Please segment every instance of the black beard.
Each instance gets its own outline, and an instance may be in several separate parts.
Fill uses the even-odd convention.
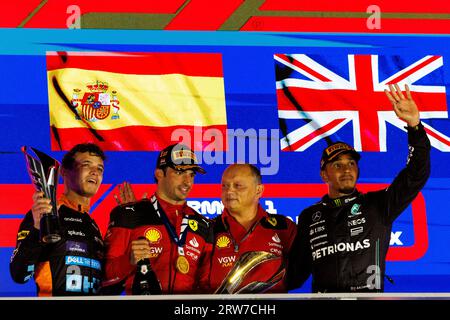
[[[353,193],[355,189],[355,187],[351,187],[353,188],[343,188],[339,189],[339,193],[347,195],[349,195]]]

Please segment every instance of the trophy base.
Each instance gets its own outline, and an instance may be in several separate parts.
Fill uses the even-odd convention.
[[[42,242],[47,244],[51,243],[55,243],[61,240],[59,221],[58,215],[54,214],[45,214],[41,217],[40,224],[40,237]]]
[[[49,234],[51,235],[47,235],[43,237],[42,238],[42,242],[47,243],[55,243],[61,240],[61,236],[58,234]]]

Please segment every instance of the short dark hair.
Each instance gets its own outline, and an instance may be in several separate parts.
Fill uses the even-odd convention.
[[[73,165],[75,161],[74,157],[76,153],[83,153],[88,152],[95,155],[99,157],[104,161],[106,160],[106,157],[102,149],[97,145],[93,143],[82,143],[76,145],[69,151],[64,155],[62,162],[62,167],[69,170],[73,168]]]
[[[164,175],[165,176],[166,176],[167,168],[169,167],[165,166],[167,167],[157,168],[158,169],[159,169],[163,171]],[[156,175],[154,175],[154,182],[157,183],[158,183],[158,181],[156,177]]]
[[[252,164],[246,164],[250,169],[252,174],[256,180],[257,184],[262,184],[262,178],[261,173],[259,169],[259,168]]]

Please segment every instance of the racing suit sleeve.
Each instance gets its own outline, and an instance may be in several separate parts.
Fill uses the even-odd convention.
[[[286,268],[286,272],[288,270],[289,266],[289,257],[297,232],[297,227],[294,222],[286,218],[287,226],[286,232],[283,236],[283,241],[284,247],[283,252],[283,256]],[[289,285],[289,283],[287,275],[285,275],[283,279],[284,284],[283,285],[285,289],[284,290],[288,289]]]
[[[287,239],[286,244],[287,242],[286,248],[288,253],[289,253],[293,245],[297,232],[297,227],[294,222],[293,222],[289,220],[288,222],[287,235]]]
[[[417,127],[413,128],[408,127],[408,138],[409,152],[406,166],[396,177],[390,186],[386,190],[387,201],[383,201],[379,203],[386,203],[387,208],[383,208],[386,215],[387,223],[392,223],[406,208],[415,198],[425,184],[430,174],[430,142],[421,122]]]
[[[130,262],[130,249],[131,229],[122,227],[112,226],[110,225],[105,236],[105,244],[106,248],[105,263],[104,278],[102,284],[104,293],[107,292],[111,294],[111,290],[106,287],[111,286],[115,286],[116,288],[113,292],[118,290],[118,287],[122,292],[123,288],[124,280],[132,273],[135,268]]]
[[[34,275],[35,266],[38,261],[43,249],[43,245],[39,240],[39,230],[35,228],[31,209],[26,215],[19,227],[17,238],[16,246],[13,252],[10,262],[10,273],[13,280],[17,283],[25,283]]]
[[[298,220],[297,231],[288,255],[287,282],[287,289],[290,290],[296,289],[302,286],[304,282],[308,279],[311,273],[312,269],[311,254],[309,245],[308,236],[307,230],[304,223],[302,223],[302,213],[300,215]]]

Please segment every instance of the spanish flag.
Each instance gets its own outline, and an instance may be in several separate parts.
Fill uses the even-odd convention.
[[[94,142],[105,150],[122,151],[158,151],[175,142],[183,142],[195,150],[213,149],[218,151],[226,149],[226,129],[227,125],[223,76],[221,55],[214,53],[152,53],[48,52],[47,57],[47,71],[52,150],[68,150],[78,143],[87,142]]]

